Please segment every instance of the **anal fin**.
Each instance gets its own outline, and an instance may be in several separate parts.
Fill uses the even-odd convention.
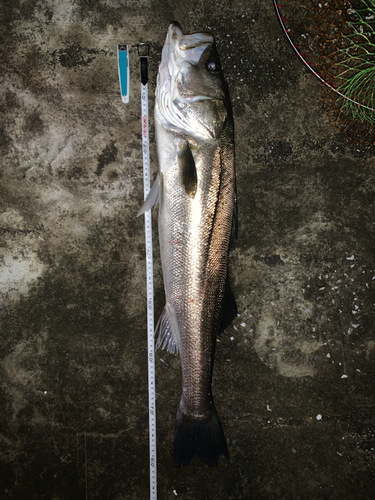
[[[164,350],[167,346],[167,351],[173,354],[178,354],[178,348],[174,337],[172,327],[168,316],[167,307],[166,305],[157,323],[155,330],[155,336],[159,336],[158,337],[156,345],[156,350],[160,347]]]

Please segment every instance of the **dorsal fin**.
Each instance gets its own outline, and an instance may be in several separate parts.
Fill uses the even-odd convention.
[[[195,163],[194,158],[189,144],[186,140],[183,147],[178,156],[178,162],[180,177],[181,184],[184,186],[186,194],[190,197],[194,199],[197,189],[197,172]]]
[[[233,250],[235,247],[235,245],[238,238],[238,215],[237,196],[237,192],[235,187],[235,196],[233,208],[232,231],[231,229],[230,245],[228,249]]]
[[[224,295],[222,303],[221,316],[220,324],[218,332],[219,334],[223,332],[234,320],[237,316],[238,313],[237,306],[230,284],[229,280],[229,276],[227,275]]]

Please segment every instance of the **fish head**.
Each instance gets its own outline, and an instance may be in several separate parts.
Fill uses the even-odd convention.
[[[208,33],[199,33],[184,35],[178,23],[173,21],[169,26],[162,54],[157,81],[155,112],[156,118],[166,127],[172,128],[176,132],[192,136],[199,140],[217,140],[226,119],[229,99],[218,53],[216,47],[214,37]]]

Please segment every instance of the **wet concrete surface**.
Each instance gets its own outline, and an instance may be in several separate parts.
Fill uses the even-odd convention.
[[[319,82],[299,62],[282,33],[270,1],[209,2],[50,0],[2,1],[4,16],[4,64],[1,77],[1,250],[0,287],[2,295],[1,326],[0,499],[100,500],[149,498],[145,259],[143,219],[135,217],[143,198],[138,42],[150,42],[150,114],[153,108],[157,69],[168,23],[177,19],[186,32],[211,31],[216,37],[234,108],[239,210],[239,241],[230,258],[230,273],[240,315],[220,337],[216,351],[213,391],[231,455],[231,463],[212,470],[196,459],[186,468],[174,470],[171,458],[174,421],[181,390],[179,358],[159,351],[156,358],[158,474],[159,499],[248,499],[259,500],[304,499],[374,499],[375,493],[374,457],[375,317],[374,201],[375,197],[374,152],[350,142],[329,122],[321,103]],[[131,69],[130,104],[120,103],[115,45],[129,42]],[[154,212],[155,318],[165,305]],[[156,149],[151,117],[151,161],[153,177],[157,173]]]

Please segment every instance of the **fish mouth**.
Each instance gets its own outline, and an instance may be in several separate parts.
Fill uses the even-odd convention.
[[[183,33],[181,27],[177,21],[172,21],[169,25],[165,42],[162,53],[162,59],[159,67],[158,82],[159,87],[165,92],[169,92],[173,100],[177,97],[182,101],[191,103],[200,100],[212,100],[213,98],[209,96],[202,95],[186,98],[179,96],[175,83],[182,65],[191,65],[195,66],[198,64],[202,54],[208,46],[214,44],[214,37],[208,33],[197,33],[185,35]]]
[[[200,47],[204,45],[212,44],[214,39],[212,35],[208,33],[200,33],[190,34],[184,35],[181,27],[177,21],[173,21],[169,24],[168,31],[168,35],[170,36],[178,42],[179,49],[183,51],[190,50]],[[199,57],[198,59],[196,62],[199,62]],[[202,50],[198,52],[203,52]]]

